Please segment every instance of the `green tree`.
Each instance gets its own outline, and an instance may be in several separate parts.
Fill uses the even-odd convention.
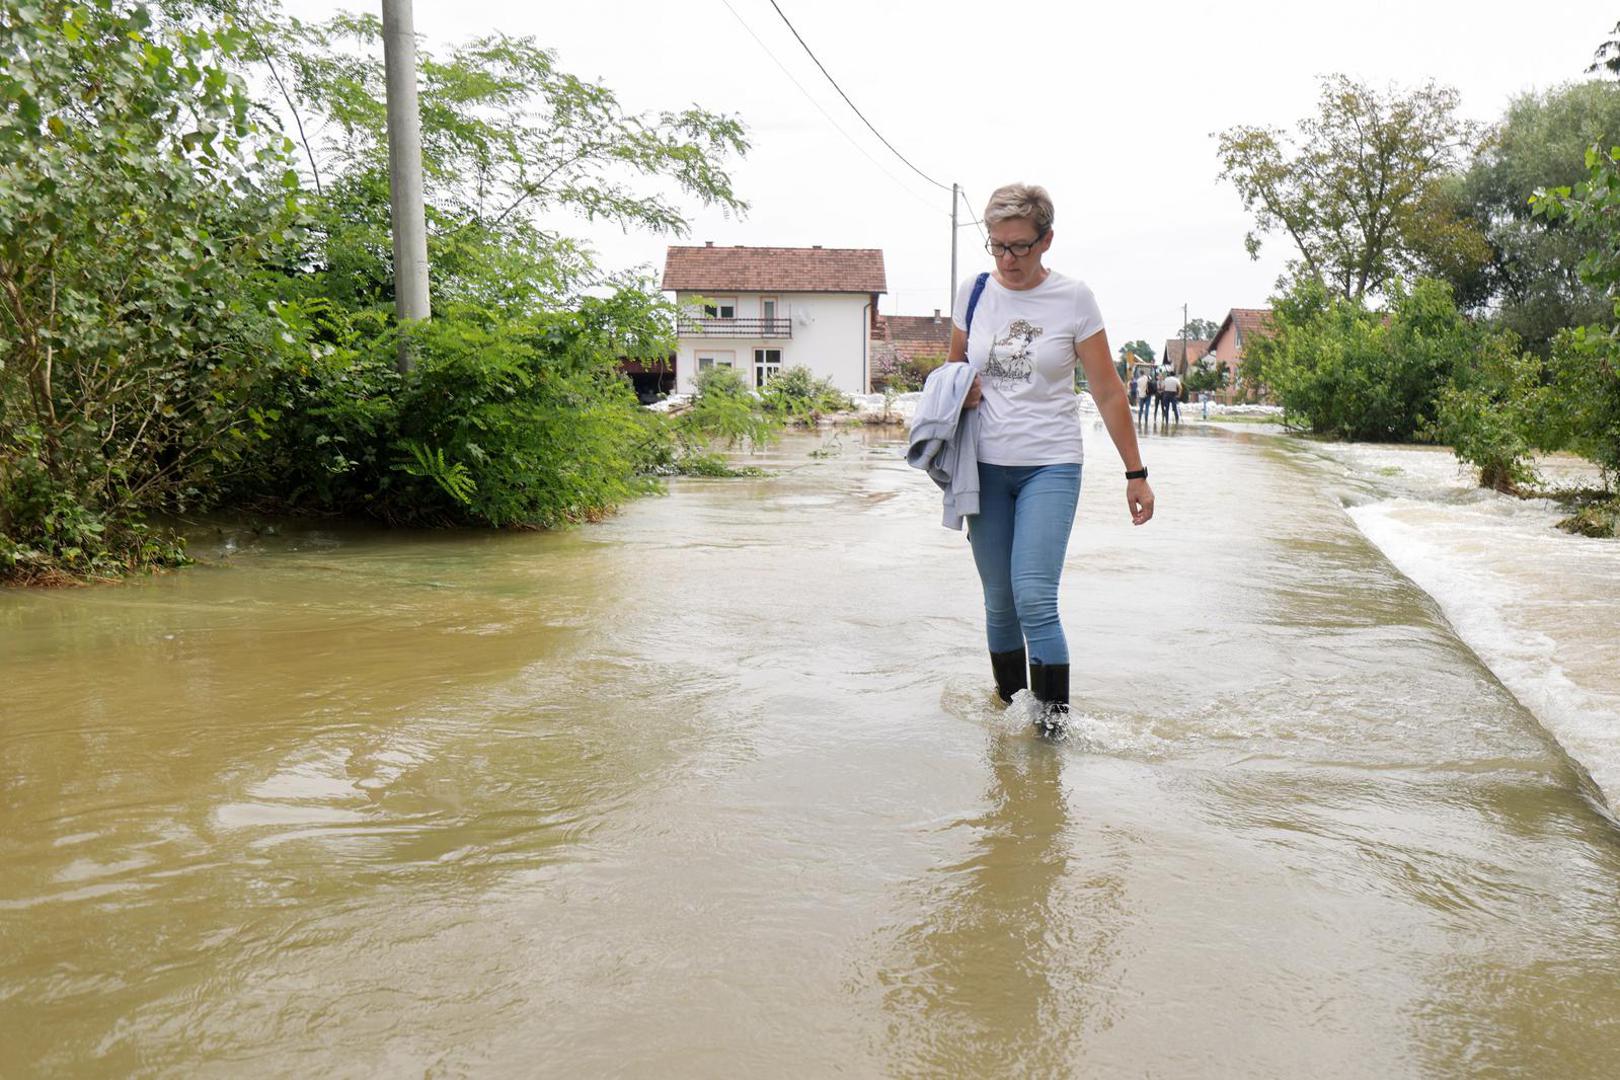
[[[1435,259],[1439,250],[1457,250],[1459,259],[1483,259],[1482,243],[1435,189],[1475,140],[1476,125],[1457,116],[1457,91],[1431,82],[1412,90],[1381,93],[1342,75],[1323,76],[1317,114],[1300,121],[1292,140],[1283,130],[1237,125],[1218,134],[1222,177],[1233,184],[1256,223],[1244,242],[1251,256],[1257,258],[1265,235],[1282,231],[1292,242],[1299,257],[1290,264],[1294,273],[1315,276],[1340,296],[1354,298],[1385,289],[1397,277]]]
[[[1463,307],[1476,312],[1490,311],[1503,326],[1516,332],[1530,349],[1545,355],[1559,329],[1602,321],[1609,306],[1602,292],[1581,280],[1577,266],[1594,240],[1590,231],[1567,221],[1552,223],[1534,218],[1529,198],[1539,189],[1574,186],[1586,177],[1583,155],[1588,145],[1620,145],[1620,84],[1589,80],[1516,98],[1482,144],[1467,172],[1456,179],[1454,196],[1490,248],[1487,262],[1461,269],[1432,265],[1431,271],[1451,282]]]
[[[748,148],[739,120],[699,109],[648,114],[627,114],[611,90],[561,71],[554,55],[529,39],[495,34],[445,52],[418,51],[425,183],[435,306],[433,325],[418,330],[419,370],[403,381],[386,374],[380,329],[392,326],[392,279],[381,26],[374,17],[347,15],[313,26],[267,15],[254,25],[255,54],[296,113],[314,192],[308,249],[287,288],[308,344],[308,355],[281,371],[262,404],[279,417],[257,468],[239,486],[239,496],[408,521],[541,525],[593,518],[639,490],[636,471],[676,467],[672,436],[640,411],[615,370],[620,358],[662,359],[670,350],[675,314],[651,281],[600,272],[587,248],[538,224],[566,213],[659,232],[686,231],[684,199],[744,212],[725,169],[727,156]]]
[[[1138,361],[1152,362],[1155,358],[1155,351],[1146,341],[1140,340],[1128,342],[1120,346],[1117,351],[1119,357],[1122,364],[1128,364],[1127,356],[1135,356]]]
[[[1212,340],[1219,329],[1219,323],[1212,321],[1195,317],[1189,320],[1176,336],[1180,337],[1184,336],[1187,340]]]
[[[1602,292],[1611,304],[1606,326],[1581,327],[1561,332],[1554,342],[1548,363],[1551,370],[1548,393],[1553,401],[1548,411],[1560,418],[1559,431],[1543,431],[1541,441],[1550,448],[1561,445],[1598,461],[1612,490],[1620,480],[1620,146],[1605,151],[1595,144],[1584,154],[1589,176],[1577,185],[1552,189],[1534,196],[1534,212],[1554,222],[1565,222],[1590,231],[1591,245],[1579,268],[1583,281]]]
[[[1593,63],[1586,69],[1590,73],[1605,71],[1615,75],[1620,75],[1620,22],[1610,32],[1614,37],[1603,42],[1595,52]]]
[[[102,573],[179,556],[177,547],[156,542],[139,523],[148,510],[196,505],[213,477],[232,467],[267,419],[251,410],[249,397],[262,357],[276,352],[283,327],[272,313],[273,267],[285,258],[297,209],[297,179],[287,166],[285,142],[254,123],[242,82],[231,71],[247,40],[229,19],[201,29],[156,24],[144,6],[109,1],[3,0],[0,4],[0,576]]]
[[[439,56],[419,53],[436,319],[416,329],[421,362],[408,378],[387,369],[395,339],[380,30],[375,18],[347,16],[313,27],[237,0],[160,0],[151,11],[127,0],[0,0],[0,577],[97,573],[183,555],[140,525],[143,511],[204,505],[222,492],[238,500],[371,514],[392,521],[543,525],[595,517],[644,486],[638,476],[669,458],[673,432],[638,408],[616,368],[619,359],[667,356],[674,314],[651,281],[600,271],[584,247],[540,226],[537,215],[561,212],[678,234],[688,199],[741,212],[724,161],[747,147],[739,121],[699,109],[631,115],[606,88],[568,75],[531,40],[494,35]],[[277,112],[249,100],[244,88],[256,72],[281,92],[298,145],[276,131]]]
[[[571,213],[632,228],[680,234],[687,230],[686,210],[672,193],[741,214],[748,208],[734,191],[724,160],[749,148],[740,120],[698,108],[642,114],[627,113],[611,90],[560,70],[554,54],[529,38],[494,33],[438,55],[424,47],[418,51],[425,192],[436,304],[460,301],[515,311],[568,302],[600,276],[588,250],[537,223],[541,214]],[[323,295],[360,304],[391,302],[387,150],[380,20],[371,15],[343,15],[316,26],[267,15],[255,27],[266,64],[285,68],[289,102],[326,135],[303,139],[313,174],[328,176],[312,253]]]

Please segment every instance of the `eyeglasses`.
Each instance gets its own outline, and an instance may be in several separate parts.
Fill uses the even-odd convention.
[[[1010,254],[1019,258],[1026,256],[1044,238],[1038,237],[1035,241],[1026,243],[1003,244],[992,240],[987,240],[985,250],[994,257],[998,258],[1005,254]]]

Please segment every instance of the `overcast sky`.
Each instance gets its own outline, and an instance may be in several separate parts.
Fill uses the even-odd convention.
[[[1431,77],[1459,89],[1466,116],[1494,122],[1514,96],[1582,78],[1594,50],[1620,18],[1620,6],[1581,1],[1545,6],[1496,1],[1364,0],[1350,9],[1273,0],[1085,4],[1031,0],[1016,4],[858,0],[776,0],[815,54],[874,126],[926,175],[963,186],[977,211],[994,187],[1017,179],[1046,185],[1058,214],[1048,265],[1092,284],[1114,344],[1145,337],[1157,349],[1180,328],[1183,302],[1194,316],[1218,321],[1231,307],[1262,307],[1290,251],[1274,236],[1255,263],[1242,248],[1249,220],[1231,187],[1218,181],[1213,133],[1237,124],[1290,126],[1315,108],[1318,74],[1340,72],[1377,84],[1414,85]],[[880,248],[889,286],[881,312],[922,315],[950,305],[950,199],[883,148],[816,68],[767,0],[598,0],[530,5],[489,0],[417,0],[414,19],[425,48],[436,49],[494,30],[530,36],[557,52],[561,69],[607,84],[632,111],[700,106],[739,115],[754,146],[732,169],[737,192],[752,205],[742,220],[691,206],[692,234],[683,240],[571,223],[609,269],[661,264],[668,242]],[[960,230],[960,276],[991,267],[978,230]],[[284,0],[287,10],[307,19],[362,5],[316,0]]]

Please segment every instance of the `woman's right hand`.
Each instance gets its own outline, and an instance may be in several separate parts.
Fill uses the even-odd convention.
[[[980,377],[976,374],[970,387],[964,398],[963,405],[964,410],[978,408],[982,399]]]

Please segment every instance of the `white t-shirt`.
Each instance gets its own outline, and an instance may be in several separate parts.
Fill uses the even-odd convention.
[[[1083,462],[1083,443],[1074,378],[1077,344],[1103,329],[1102,316],[1089,286],[1051,270],[1044,281],[1028,290],[1008,290],[990,275],[975,311],[966,355],[980,377],[982,395],[978,449],[979,461],[997,465],[1024,466]],[[955,307],[955,326],[965,330],[967,309],[976,280],[977,274],[962,282]]]
[[[1180,381],[1178,377],[1172,373],[1165,378],[1162,385],[1162,390],[1168,394],[1175,395],[1179,393],[1180,387]]]

